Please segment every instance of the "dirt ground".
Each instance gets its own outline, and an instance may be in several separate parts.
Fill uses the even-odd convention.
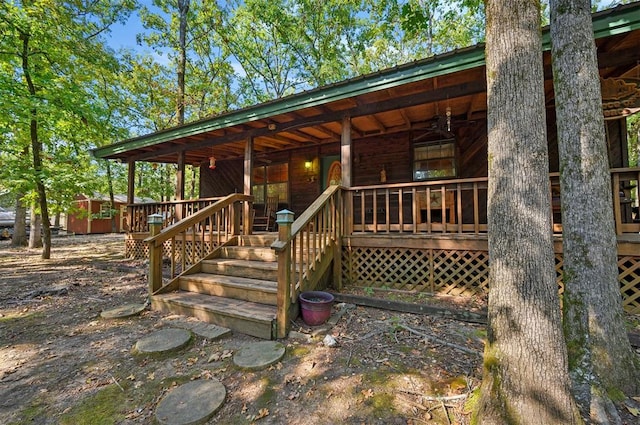
[[[471,393],[479,384],[485,326],[437,317],[396,312],[366,307],[345,308],[345,312],[329,332],[338,345],[330,347],[323,343],[325,333],[316,334],[299,319],[294,324],[294,336],[282,341],[287,346],[284,360],[265,370],[252,372],[239,369],[232,362],[233,353],[258,339],[236,333],[213,342],[196,336],[188,347],[175,353],[153,357],[135,355],[131,348],[139,339],[161,328],[181,326],[187,319],[145,310],[141,315],[121,320],[101,320],[99,312],[129,303],[143,303],[147,300],[145,262],[123,259],[124,243],[121,235],[55,237],[51,260],[41,261],[39,250],[11,249],[7,242],[0,242],[0,424],[152,424],[156,405],[175,386],[193,379],[218,379],[228,391],[225,402],[209,424],[468,424]]]

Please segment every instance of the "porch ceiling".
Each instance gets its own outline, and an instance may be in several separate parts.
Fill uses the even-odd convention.
[[[442,124],[447,108],[451,109],[453,130],[472,122],[486,120],[486,86],[483,44],[453,52],[269,102],[160,132],[136,138],[95,150],[95,157],[133,161],[165,162],[176,163],[180,152],[184,152],[186,163],[193,165],[205,163],[212,154],[218,159],[242,158],[244,154],[245,139],[254,137],[254,150],[257,154],[336,142],[340,140],[342,118],[347,116],[351,117],[353,139],[410,130],[429,132],[442,130]],[[594,15],[594,27],[601,77],[640,77],[640,5],[636,3]],[[553,107],[553,91],[551,63],[547,40],[544,56],[546,98],[549,107]]]

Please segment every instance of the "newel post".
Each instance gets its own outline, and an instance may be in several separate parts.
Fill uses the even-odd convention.
[[[276,213],[276,221],[279,231],[278,240],[273,243],[272,248],[277,252],[278,272],[277,303],[277,338],[284,338],[288,335],[289,321],[289,317],[291,305],[291,287],[290,283],[291,279],[291,240],[291,227],[294,220],[294,213],[286,209]]]
[[[149,242],[149,268],[148,283],[149,295],[151,295],[162,286],[162,259],[163,249],[162,245],[157,248],[154,242]],[[147,221],[150,231],[150,237],[153,237],[160,233],[161,229],[162,229],[163,219],[162,215],[158,214],[153,214],[148,216]]]

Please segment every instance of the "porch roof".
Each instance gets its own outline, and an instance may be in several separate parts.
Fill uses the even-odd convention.
[[[466,125],[486,118],[486,89],[484,45],[480,44],[467,48],[454,51],[271,101],[99,148],[93,151],[94,157],[126,161],[177,162],[179,153],[184,152],[186,163],[194,165],[204,164],[213,153],[218,160],[243,157],[245,140],[254,137],[254,150],[259,153],[316,145],[339,141],[341,132],[341,120],[346,116],[351,117],[353,137],[363,137],[412,129],[427,131],[438,130],[446,109],[450,107],[453,125]],[[640,43],[640,3],[636,2],[593,14],[593,25],[602,77],[617,76],[640,77],[640,52],[637,48]],[[553,104],[553,90],[549,44],[549,29],[543,31],[545,75],[545,89],[549,104]]]

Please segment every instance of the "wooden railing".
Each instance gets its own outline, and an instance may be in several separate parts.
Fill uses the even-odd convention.
[[[373,233],[446,233],[483,234],[487,232],[487,177],[450,180],[354,187],[344,190],[344,203],[348,212],[345,218],[345,232],[350,233],[366,232]],[[640,218],[637,205],[640,168],[611,169],[612,181],[612,206],[614,213],[617,234],[640,232]],[[550,173],[551,204],[553,220],[553,232],[562,233],[559,173]]]
[[[640,167],[632,168],[620,168],[611,170],[612,176],[613,197],[614,201],[613,207],[616,226],[616,232],[619,236],[624,233],[640,233],[640,213],[638,209],[640,174]]]
[[[487,229],[486,218],[487,178],[464,179],[354,187],[345,190],[346,200],[350,213],[344,226],[351,232],[371,232],[430,233],[434,232],[451,233],[486,233]]]
[[[221,199],[216,202],[201,209],[184,219],[165,228],[153,235],[155,229],[152,225],[152,236],[144,240],[149,245],[149,290],[151,294],[155,292],[162,287],[163,278],[163,257],[169,259],[169,269],[168,274],[164,276],[172,279],[205,257],[216,248],[233,236],[240,234],[242,228],[245,234],[251,234],[250,217],[243,217],[243,203],[249,203],[249,211],[254,197],[241,194],[233,194]]]
[[[342,213],[343,209],[341,191],[340,186],[331,186],[318,198],[292,223],[278,221],[279,231],[278,239],[272,245],[278,256],[278,292],[277,299],[278,305],[277,326],[279,339],[286,336],[291,314],[291,308],[297,301],[298,295],[302,292],[314,289],[333,262],[333,280],[335,288],[340,290],[341,274],[341,259]]]
[[[127,214],[125,227],[129,233],[145,233],[149,232],[149,227],[147,221],[148,216],[154,214],[160,214],[163,218],[163,227],[167,227],[175,223],[184,217],[187,217],[207,206],[211,205],[223,198],[215,197],[213,198],[205,198],[194,200],[171,201],[155,203],[131,204],[127,206]]]

